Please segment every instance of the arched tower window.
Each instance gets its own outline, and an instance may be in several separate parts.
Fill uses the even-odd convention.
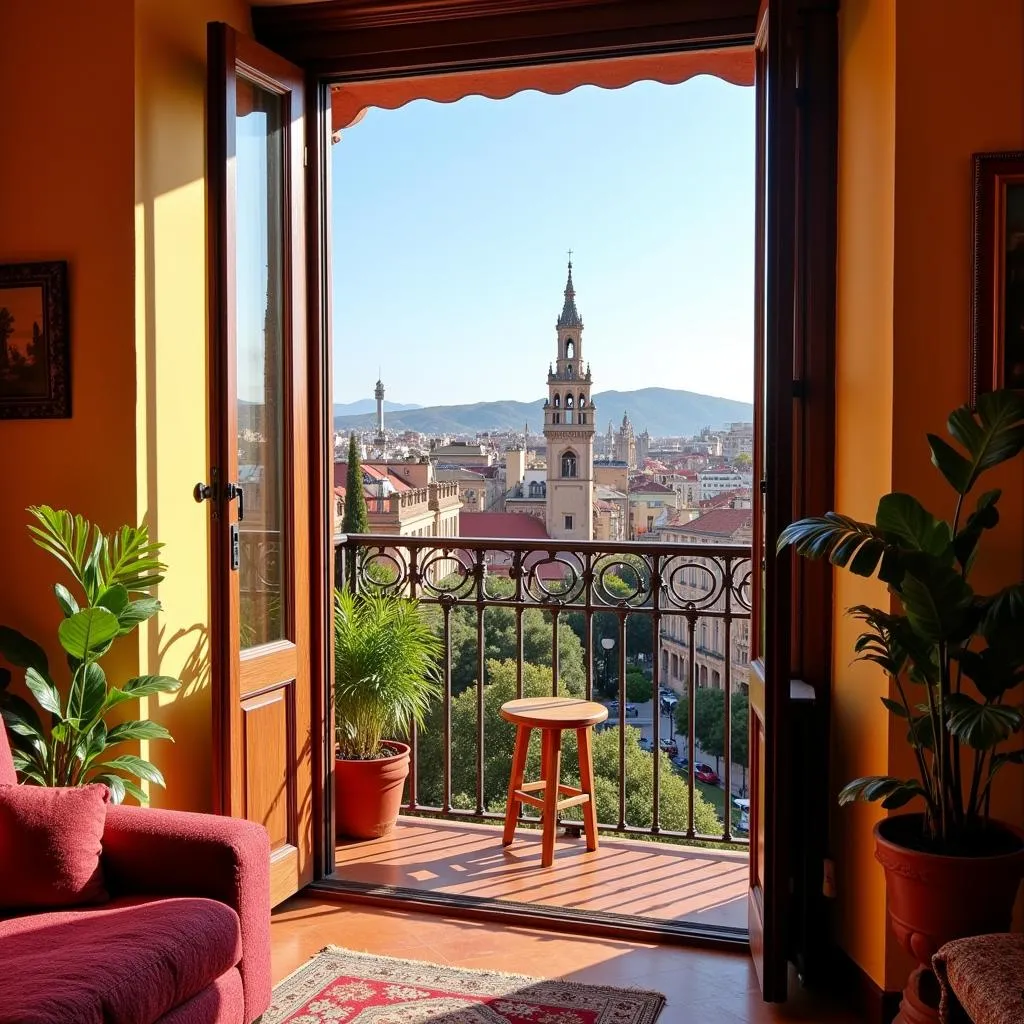
[[[581,409],[586,407],[586,398],[584,394],[580,393],[579,397],[578,404]]]
[[[553,398],[553,404],[556,409],[560,407],[561,402],[560,401],[560,397],[558,393],[556,393]]]
[[[577,456],[573,451],[568,451],[562,455],[561,466],[561,474],[563,478],[573,478],[577,477]]]
[[[570,360],[574,358],[575,347],[572,338],[567,337],[565,341],[565,358]]]
[[[572,393],[567,393],[565,405],[567,409],[573,408],[574,403],[574,399]]]

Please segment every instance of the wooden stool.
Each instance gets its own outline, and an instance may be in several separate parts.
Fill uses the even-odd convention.
[[[513,841],[520,805],[526,802],[542,811],[542,867],[553,864],[557,812],[573,806],[583,805],[587,851],[597,851],[598,840],[591,743],[591,727],[607,719],[609,711],[601,704],[576,698],[551,697],[547,698],[524,698],[507,702],[501,708],[501,716],[517,727],[502,846],[508,846]],[[561,736],[565,729],[573,729],[577,734],[581,787],[577,788],[560,784]],[[533,729],[541,730],[541,780],[524,784],[524,776],[531,733]]]

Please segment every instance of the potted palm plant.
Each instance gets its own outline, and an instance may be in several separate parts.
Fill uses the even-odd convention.
[[[1014,458],[1024,449],[1024,396],[1002,390],[980,396],[975,410],[964,405],[949,416],[947,429],[954,443],[928,434],[932,462],[953,490],[951,519],[937,518],[910,494],[892,493],[881,497],[873,524],[834,513],[801,520],[784,529],[777,544],[866,577],[876,575],[887,584],[893,601],[885,609],[858,605],[849,611],[865,624],[855,646],[856,659],[875,663],[888,674],[892,688],[883,703],[904,729],[918,769],[915,777],[870,776],[849,782],[838,795],[842,805],[855,800],[879,801],[888,811],[910,805],[915,811],[888,817],[875,826],[876,855],[885,870],[890,919],[897,937],[919,963],[904,990],[902,1021],[937,1021],[937,992],[929,960],[940,944],[957,937],[1007,930],[1024,866],[1024,834],[990,815],[992,782],[1004,766],[1024,763],[1024,753],[1015,739],[1024,724],[1024,712],[1008,696],[1024,679],[1024,584],[1017,582],[991,594],[977,592],[969,582],[983,536],[999,524],[999,489],[971,496],[984,473]]]
[[[334,657],[335,669],[336,779],[336,830],[338,835],[354,838],[374,838],[386,834],[396,823],[409,767],[410,747],[398,737],[407,738],[413,725],[423,727],[431,701],[441,693],[437,678],[441,644],[422,617],[417,601],[386,593],[372,592],[357,595],[346,589],[335,593]]]

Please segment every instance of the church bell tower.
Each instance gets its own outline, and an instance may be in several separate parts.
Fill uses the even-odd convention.
[[[589,365],[584,369],[582,346],[583,321],[576,307],[570,254],[562,311],[556,322],[557,350],[555,363],[549,366],[547,399],[544,406],[544,433],[547,449],[546,526],[550,536],[557,539],[578,540],[593,540],[594,471],[593,464],[596,412],[591,399],[591,377]]]

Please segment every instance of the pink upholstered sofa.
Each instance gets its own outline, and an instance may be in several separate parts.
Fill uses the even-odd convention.
[[[0,1024],[249,1024],[267,1008],[271,992],[269,922],[269,845],[265,829],[252,823],[217,816],[110,805],[103,835],[102,867],[110,901],[97,905],[0,917]],[[16,781],[5,729],[0,723],[0,785]]]

